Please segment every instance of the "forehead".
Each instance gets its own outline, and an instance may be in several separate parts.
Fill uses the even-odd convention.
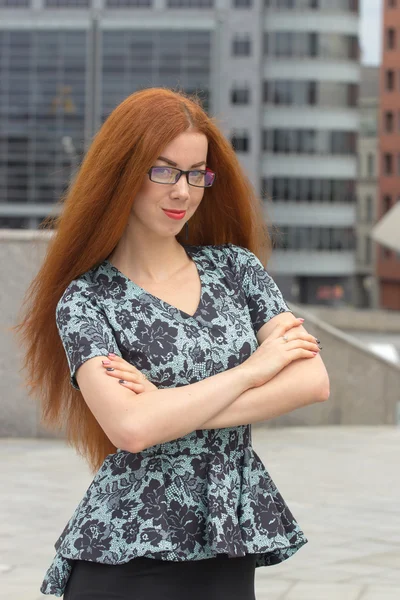
[[[176,162],[181,161],[193,163],[206,159],[208,148],[208,141],[206,136],[202,133],[195,131],[186,131],[179,135],[167,145],[164,148],[160,154]]]

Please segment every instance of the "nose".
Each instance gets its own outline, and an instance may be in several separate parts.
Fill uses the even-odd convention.
[[[188,198],[190,194],[189,185],[187,181],[186,177],[183,173],[180,178],[176,184],[174,185],[173,194],[177,197],[181,198],[186,199]]]

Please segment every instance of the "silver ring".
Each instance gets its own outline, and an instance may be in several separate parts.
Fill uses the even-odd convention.
[[[284,341],[284,342],[288,342],[289,341],[287,336],[285,335],[283,335],[282,338]]]

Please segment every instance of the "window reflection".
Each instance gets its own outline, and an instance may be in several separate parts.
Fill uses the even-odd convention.
[[[264,54],[276,57],[318,58],[329,59],[339,59],[358,60],[359,56],[359,48],[357,36],[344,34],[288,31],[273,31],[264,34]]]
[[[0,191],[4,202],[17,203],[51,203],[58,200],[67,187],[71,174],[71,156],[67,155],[62,144],[63,137],[68,136],[72,139],[77,161],[83,153],[85,74],[86,36],[85,31],[39,31],[13,30],[0,32],[0,76],[2,84],[0,88],[1,121],[0,146]],[[5,219],[1,218],[3,226],[7,226]]]
[[[309,129],[271,129],[263,131],[262,142],[262,147],[263,151],[275,153],[298,154],[347,155],[356,153],[356,133],[345,131],[332,131]]]
[[[274,202],[284,202],[335,203],[356,203],[355,180],[336,179],[300,178],[279,177],[277,178],[262,178],[261,185],[264,197],[270,199]]]
[[[118,31],[103,31],[102,60],[102,76],[103,96],[102,119],[105,120],[108,115],[123,99],[135,91],[152,86],[178,87],[188,93],[197,93],[205,110],[209,111],[210,88],[211,34],[207,31],[172,31],[148,30],[144,31],[118,30]]]

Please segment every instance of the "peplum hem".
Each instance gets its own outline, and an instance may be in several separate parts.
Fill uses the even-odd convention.
[[[40,590],[44,594],[63,595],[75,560],[84,560],[109,564],[121,564],[138,557],[177,561],[198,560],[214,557],[222,553],[234,558],[250,554],[257,554],[256,567],[278,564],[291,556],[305,544],[307,540],[258,456],[250,445],[244,444],[246,427],[213,431],[219,435],[212,449],[209,444],[199,452],[190,451],[190,445],[175,447],[176,443],[162,444],[137,454],[120,450],[106,458],[72,517],[55,545],[56,555],[46,574]]]

